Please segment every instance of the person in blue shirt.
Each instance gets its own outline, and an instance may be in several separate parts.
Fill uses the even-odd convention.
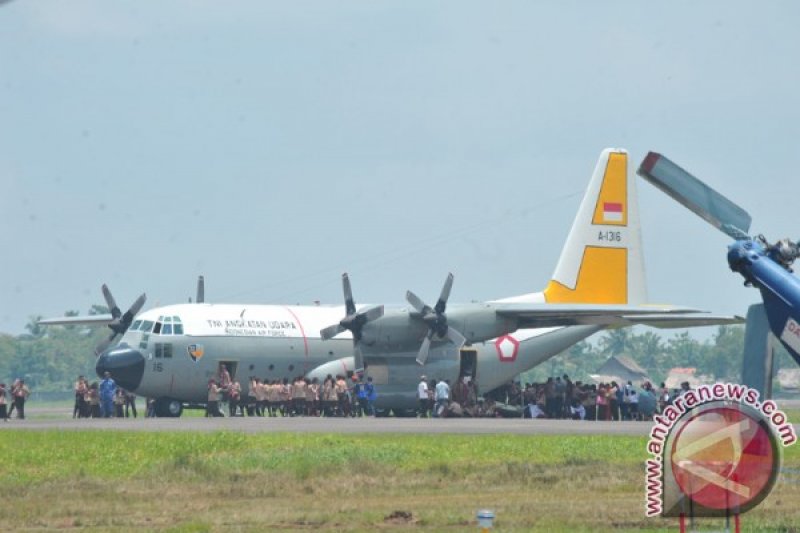
[[[366,389],[366,383],[363,382],[363,376],[359,381],[355,381],[353,388],[353,395],[357,398],[358,406],[356,410],[358,416],[361,417],[368,415],[368,403]]]
[[[114,398],[116,393],[117,387],[109,372],[104,372],[104,378],[100,384],[100,398],[101,416],[105,418],[112,417],[114,412]]]
[[[377,395],[373,381],[371,376],[367,378],[367,383],[363,386],[364,391],[368,404],[368,413],[371,417],[375,415],[374,407],[374,403],[377,397]]]
[[[433,416],[437,418],[443,415],[449,404],[450,392],[449,384],[444,380],[439,380],[435,387],[435,408],[434,406]]]

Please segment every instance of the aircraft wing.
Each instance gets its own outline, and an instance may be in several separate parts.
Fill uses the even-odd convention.
[[[41,325],[105,325],[109,324],[114,320],[111,314],[97,314],[99,315],[79,316],[67,316],[54,318],[50,318],[39,320],[37,323]]]
[[[676,328],[685,328],[703,326],[728,325],[741,324],[745,322],[744,318],[736,315],[732,316],[720,315],[701,314],[691,315],[687,314],[683,315],[677,313],[668,315],[653,315],[633,317],[622,317],[629,321],[630,325],[641,325],[663,329]]]
[[[519,329],[576,325],[626,326],[636,324],[645,324],[649,316],[656,322],[667,323],[674,314],[686,321],[695,313],[701,312],[692,308],[657,305],[618,305],[588,304],[504,303],[495,305],[496,313],[501,316],[512,317],[517,320]],[[702,325],[694,321],[692,325]]]

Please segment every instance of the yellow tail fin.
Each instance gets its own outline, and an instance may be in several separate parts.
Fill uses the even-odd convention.
[[[593,303],[626,304],[644,303],[646,299],[640,229],[634,179],[628,172],[627,154],[624,150],[606,149],[600,156],[588,189],[584,197],[553,276],[544,291],[545,300],[550,303]]]

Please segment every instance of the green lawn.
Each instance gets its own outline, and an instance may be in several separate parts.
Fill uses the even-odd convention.
[[[599,530],[676,531],[676,521],[644,518],[644,481],[645,437],[573,436],[354,435],[206,433],[78,432],[4,430],[0,432],[0,491],[4,505],[0,506],[0,523],[9,529],[84,528],[99,530],[251,531],[278,530],[357,531],[412,529],[420,531],[477,531],[474,516],[478,508],[489,507],[497,512],[496,531],[595,531]],[[800,522],[800,473],[800,447],[793,447],[784,455],[788,472],[762,506],[743,517],[746,531],[788,531]]]

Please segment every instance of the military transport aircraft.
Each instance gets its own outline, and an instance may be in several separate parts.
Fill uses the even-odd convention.
[[[316,378],[362,370],[372,378],[378,392],[376,408],[402,410],[416,406],[415,389],[422,373],[433,379],[456,380],[465,375],[478,380],[482,391],[491,390],[596,332],[606,328],[643,324],[658,327],[684,327],[741,322],[741,318],[697,315],[695,310],[665,305],[647,305],[635,182],[628,170],[628,153],[619,149],[603,150],[553,275],[543,292],[478,303],[448,305],[453,276],[448,275],[436,305],[430,306],[409,290],[406,295],[409,306],[356,306],[347,274],[343,275],[345,306],[303,306],[232,304],[195,303],[172,305],[140,312],[145,300],[143,294],[124,315],[105,286],[103,292],[112,314],[88,319],[69,317],[40,321],[44,324],[106,323],[113,333],[98,349],[97,374],[108,371],[121,387],[156,400],[156,412],[162,416],[180,416],[184,405],[206,403],[208,379],[215,375],[222,362],[247,390],[250,375],[269,380],[302,376]]]

